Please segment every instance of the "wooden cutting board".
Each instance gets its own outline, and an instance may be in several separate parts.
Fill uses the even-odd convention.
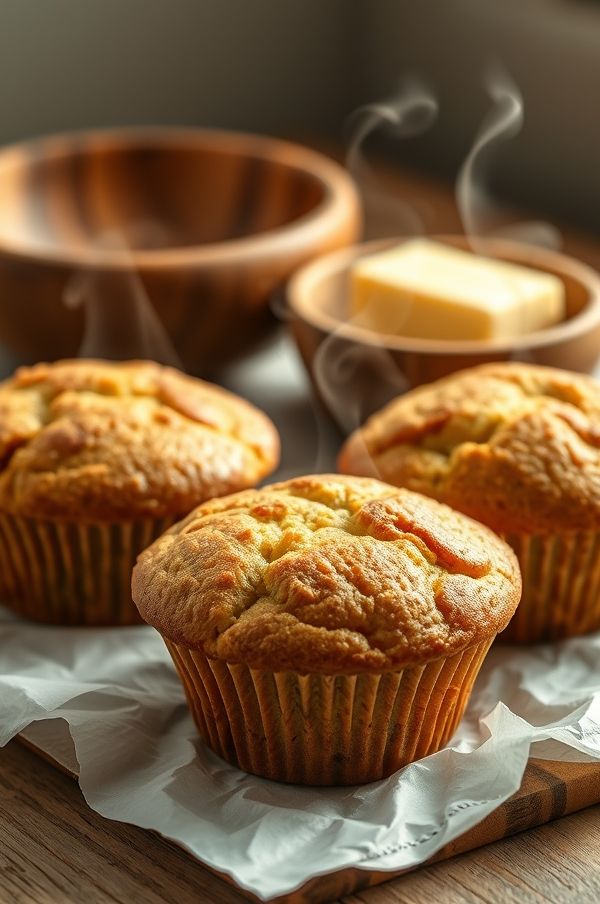
[[[600,764],[586,764],[530,759],[519,790],[479,824],[440,850],[428,863],[446,859],[600,802]],[[347,869],[310,880],[296,892],[274,899],[275,904],[316,904],[335,900],[371,886],[378,885],[398,876],[401,872],[388,872]],[[30,749],[76,780],[78,776],[67,754],[58,759],[47,751],[41,738],[20,736],[19,740]],[[217,873],[222,880],[234,885],[230,877]],[[237,889],[251,900],[259,900],[242,889]]]

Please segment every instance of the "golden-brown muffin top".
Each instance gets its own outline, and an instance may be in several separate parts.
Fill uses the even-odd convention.
[[[0,384],[0,511],[44,519],[115,520],[182,515],[206,498],[253,486],[273,469],[279,455],[279,438],[270,420],[247,402],[220,388],[151,362],[114,363],[91,360],[71,360],[19,369],[13,377]]]
[[[513,363],[498,363],[466,370],[401,396],[373,416],[345,444],[338,459],[341,472],[376,476],[393,484],[408,487],[446,503],[501,532],[552,533],[556,531],[594,529],[600,527],[600,383],[588,377],[551,368]]]
[[[163,535],[139,557],[133,576],[133,596],[143,618],[171,640],[219,659],[259,668],[305,672],[340,673],[392,670],[450,655],[503,630],[521,598],[520,573],[512,550],[487,528],[428,498],[369,479],[327,475],[304,477],[206,502]]]

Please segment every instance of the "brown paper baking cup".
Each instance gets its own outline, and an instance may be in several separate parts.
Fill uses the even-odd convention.
[[[64,625],[121,625],[139,623],[141,619],[131,597],[131,574],[137,555],[172,524],[174,519],[148,519],[130,522],[86,524],[46,521],[0,514],[0,601],[19,614],[42,622]]]
[[[510,623],[500,637],[503,641],[516,643],[549,642],[587,633],[600,629],[600,532],[579,532],[544,536],[509,534],[503,536],[516,553],[521,569],[523,581],[522,599]]]
[[[397,672],[337,676],[260,670],[207,658],[204,654],[165,640],[181,678],[193,717],[204,740],[220,757],[245,771],[278,781],[312,785],[354,785],[384,778],[408,763],[441,749],[453,734],[462,715],[474,681],[492,640],[488,639],[453,656]]]

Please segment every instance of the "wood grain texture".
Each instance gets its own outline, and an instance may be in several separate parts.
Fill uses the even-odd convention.
[[[600,807],[595,807],[514,837],[497,842],[475,852],[424,868],[386,885],[346,898],[344,904],[429,904],[436,902],[455,904],[535,904],[540,901],[555,904],[596,904],[600,898],[600,876],[598,864],[598,849],[600,845]]]
[[[184,904],[201,901],[231,904],[245,899],[190,859],[186,853],[149,832],[100,818],[88,808],[76,784],[69,778],[12,741],[0,754],[0,901],[4,904],[73,904],[104,902],[159,904],[174,901]]]
[[[74,782],[14,742],[0,752],[0,904],[193,904],[241,904],[245,898],[173,845],[146,831],[106,820],[89,810]],[[336,898],[339,904],[549,904],[596,904],[600,899],[600,806],[593,807],[463,854],[465,837],[447,850],[446,856],[458,854],[377,886]],[[409,173],[380,171],[382,189],[388,193],[387,222],[380,207],[369,221],[369,236],[376,237],[399,233],[398,215],[407,199],[422,213],[426,232],[454,232],[460,228],[452,193],[446,185]],[[530,771],[525,785],[538,799],[534,812],[553,818],[562,812],[565,796],[559,785],[554,791],[543,774]],[[571,229],[564,232],[564,249],[600,268],[600,241]],[[592,767],[574,767],[584,770],[571,793],[572,808],[587,805],[589,791],[596,792],[585,773]],[[511,802],[507,824],[516,833],[526,828],[528,812],[521,802]],[[494,838],[494,814],[478,827],[482,844]],[[329,893],[323,881],[317,891]],[[552,767],[572,770],[572,764]],[[336,901],[335,888],[328,897]]]
[[[550,762],[541,760],[530,760],[519,791],[476,826],[440,850],[430,862],[446,860],[458,854],[475,850],[493,842],[542,824],[600,801],[600,765]],[[317,904],[348,895],[360,888],[365,899],[369,901],[367,890],[391,880],[400,874],[349,870],[310,881],[296,893],[278,899],[281,904]],[[402,881],[408,879],[404,873]]]
[[[89,810],[75,782],[13,741],[0,752],[0,904],[176,904],[241,904],[246,898],[188,857],[186,853],[152,833],[127,825],[108,821]],[[329,896],[329,900],[344,904],[461,904],[538,904],[596,904],[600,897],[600,806],[590,809],[453,859],[430,865],[379,886],[343,897]]]
[[[187,371],[210,373],[263,337],[272,319],[269,308],[272,294],[297,266],[320,253],[355,241],[360,229],[359,201],[352,182],[342,168],[321,154],[282,141],[228,132],[163,128],[83,133],[36,140],[0,150],[0,333],[3,343],[27,362],[76,356],[83,338],[88,357],[161,357],[143,341],[149,325],[140,328],[140,305],[151,303]],[[66,305],[76,295],[81,304]],[[90,325],[95,325],[95,336],[89,336]]]

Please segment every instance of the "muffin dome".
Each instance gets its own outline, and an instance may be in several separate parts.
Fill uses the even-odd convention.
[[[332,674],[397,670],[451,655],[496,634],[506,626],[518,602],[521,587],[518,566],[511,550],[491,531],[443,505],[406,490],[398,490],[374,480],[336,476],[310,476],[206,502],[161,537],[139,557],[133,579],[133,596],[142,616],[168,640],[229,663],[241,663],[251,668]]]
[[[527,532],[539,534],[566,531],[597,530],[600,526],[600,384],[589,377],[555,369],[517,363],[499,363],[469,369],[413,391],[391,402],[348,439],[340,454],[339,467],[345,473],[377,476],[395,485],[407,487],[438,499],[503,533]]]
[[[279,445],[277,433],[267,417],[248,403],[222,389],[150,362],[111,363],[106,361],[72,360],[19,369],[14,377],[0,384],[0,511],[40,519],[72,519],[94,521],[180,516],[204,499],[254,485],[272,470],[278,461]]]

